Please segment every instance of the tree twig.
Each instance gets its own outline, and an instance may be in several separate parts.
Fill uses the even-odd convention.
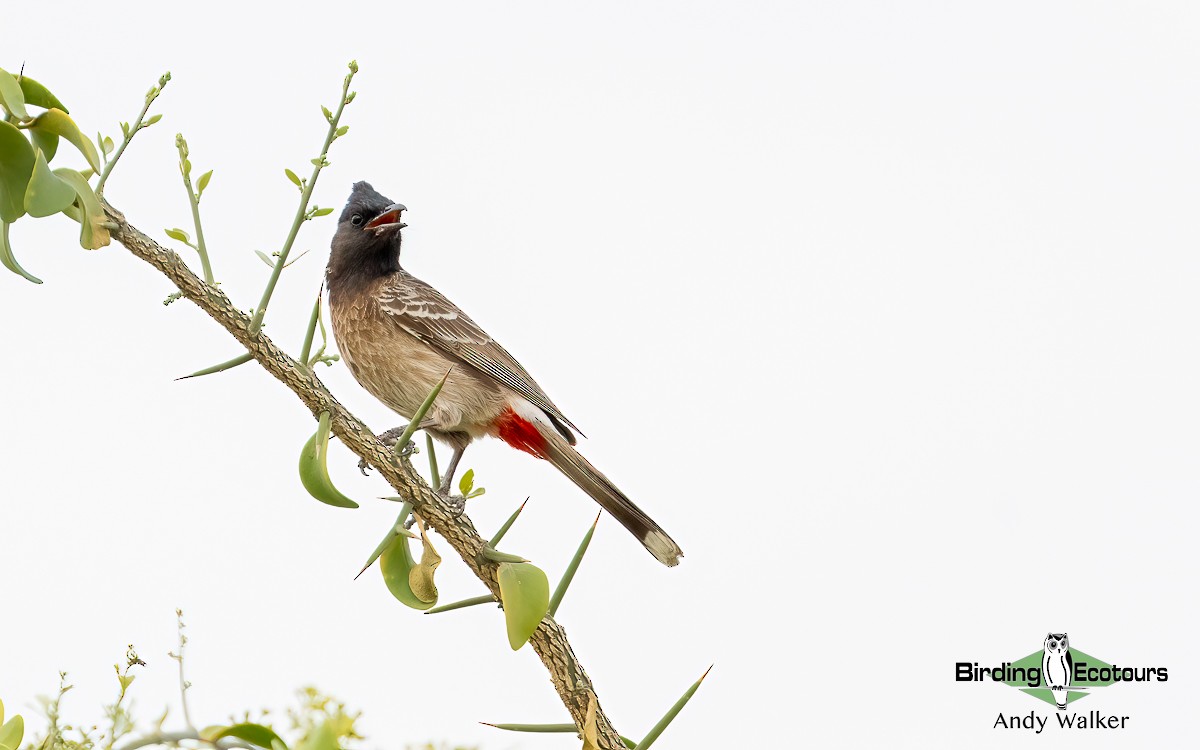
[[[114,167],[137,132],[155,122],[162,116],[157,114],[152,118],[152,122],[142,123],[150,107],[165,86],[172,79],[169,71],[160,77],[156,86],[151,88],[145,97],[144,105],[138,117],[131,128],[123,127],[123,139],[112,158],[106,161],[95,190],[97,196],[102,196],[107,180],[111,174]]]
[[[405,501],[412,501],[415,512],[450,544],[472,571],[498,599],[500,594],[497,579],[497,564],[486,559],[482,553],[486,544],[466,514],[457,515],[412,469],[406,457],[398,456],[378,441],[369,427],[343,407],[312,371],[288,355],[260,332],[252,333],[253,320],[238,309],[218,287],[207,284],[190,270],[179,254],[162,246],[126,221],[125,216],[105,201],[104,208],[116,226],[111,236],[137,256],[167,276],[187,299],[192,301],[232,335],[269,372],[291,390],[315,416],[324,411],[330,411],[332,431],[347,448],[374,467]],[[542,620],[529,642],[542,661],[559,696],[578,728],[583,728],[587,718],[589,696],[595,688],[577,660],[564,629],[549,616]],[[624,750],[625,745],[607,717],[597,704],[595,717],[599,750]],[[137,750],[129,746],[120,750]]]
[[[194,188],[190,177],[191,167],[189,148],[186,141],[181,133],[176,135],[176,146],[180,156],[179,164],[182,177],[188,197],[196,236],[196,243],[195,248],[200,257],[205,281],[210,284],[214,284],[215,280],[208,254],[199,212],[199,204],[200,196]],[[201,177],[199,189],[201,194],[206,186],[207,178],[211,177],[212,171]]]
[[[329,126],[320,155],[312,160],[314,167],[309,179],[299,182],[301,189],[301,200],[287,238],[279,254],[261,299],[255,310],[249,331],[257,334],[261,329],[265,314],[276,285],[282,272],[288,266],[288,257],[303,223],[313,217],[309,212],[309,203],[318,178],[323,168],[328,165],[328,153],[333,142],[347,131],[349,126],[339,126],[341,116],[346,106],[354,100],[355,94],[350,91],[350,85],[359,68],[354,60],[349,65],[350,72],[345,76],[340,100],[335,111],[331,113],[326,110],[326,116]]]
[[[175,745],[182,741],[197,741],[212,745],[218,748],[247,748],[253,750],[253,746],[240,741],[226,738],[213,742],[203,739],[197,730],[192,729],[183,731],[169,732],[159,732],[133,740],[121,746],[118,750],[137,750],[141,748],[159,745]]]
[[[195,727],[192,721],[190,713],[187,692],[191,686],[185,678],[184,665],[184,654],[187,642],[187,638],[184,632],[186,626],[183,620],[183,611],[177,608],[178,652],[169,655],[178,662],[178,677],[181,701],[181,707],[185,725],[190,730],[195,731]]]

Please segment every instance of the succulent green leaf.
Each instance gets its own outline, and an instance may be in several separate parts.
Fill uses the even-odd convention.
[[[431,605],[436,604],[438,597],[438,591],[434,581],[434,574],[442,559],[433,547],[428,537],[424,524],[419,524],[423,548],[422,557],[418,564],[410,570],[409,579],[410,589],[418,599]]]
[[[164,230],[167,236],[178,241],[186,243],[190,243],[190,237],[188,233],[183,230],[178,228],[166,229]]]
[[[285,173],[289,180],[298,187],[302,186],[302,181],[300,177],[290,169],[285,168]]]
[[[269,267],[274,268],[275,262],[272,258],[260,250],[256,250],[255,252],[258,257]]]
[[[4,718],[4,705],[2,700],[0,700],[0,727],[5,723]]]
[[[22,75],[19,80],[19,84],[22,90],[26,104],[40,107],[46,109],[56,108],[69,114],[68,108],[60,101],[42,84],[26,76]]]
[[[474,473],[473,469],[469,469],[461,476],[459,484],[459,488],[462,495],[466,496],[470,494],[473,488],[474,477]]]
[[[12,252],[9,240],[9,230],[10,226],[8,223],[0,222],[0,264],[12,272],[17,274],[36,284],[41,284],[42,281],[28,272],[20,266]]]
[[[497,576],[504,610],[510,647],[515,651],[520,649],[530,638],[547,612],[549,603],[549,586],[547,577],[542,570],[530,563],[500,563]]]
[[[107,219],[98,197],[83,175],[72,169],[61,168],[54,170],[54,174],[71,184],[78,197],[78,204],[82,209],[81,232],[80,244],[85,249],[97,249],[109,245],[111,241],[109,230],[104,226]],[[84,142],[90,144],[89,140]]]
[[[0,220],[11,224],[25,214],[24,198],[34,165],[34,151],[29,141],[15,126],[8,122],[0,121]]]
[[[115,147],[115,143],[111,137],[103,136],[101,137],[98,133],[99,141],[99,145],[102,151],[105,155],[112,153]]]
[[[143,128],[151,126],[159,122],[162,118],[162,114],[155,114],[148,119],[143,125]]]
[[[52,172],[43,153],[39,150],[35,155],[35,163],[24,200],[25,209],[31,217],[39,218],[59,213],[76,200],[76,193],[71,184],[60,178]]]
[[[342,126],[337,129],[335,133],[335,137],[341,137],[347,134],[349,129],[348,125]]]
[[[325,216],[330,214],[335,210],[332,208],[325,207],[327,208],[320,208],[314,211],[313,216],[318,217]]]
[[[66,113],[61,110],[52,108],[38,116],[31,127],[36,131],[40,131],[60,136],[70,142],[83,154],[89,165],[95,172],[101,172],[101,167],[99,157],[95,147]]]
[[[58,135],[51,133],[35,130],[29,130],[31,136],[34,148],[43,152],[47,161],[52,161],[57,152],[58,145],[60,140]]]
[[[411,588],[411,575],[416,564],[405,536],[395,535],[390,544],[382,553],[379,559],[382,573],[386,586],[396,599],[407,606],[419,610],[426,610],[431,608],[435,602],[428,602],[421,599]]]
[[[330,413],[324,410],[319,417],[317,430],[303,448],[299,462],[299,473],[303,485],[310,495],[322,502],[338,507],[355,508],[360,507],[357,503],[344,495],[335,488],[328,474],[327,463],[328,444],[330,435]]]
[[[333,114],[327,107],[323,106],[321,108],[326,120],[332,124],[333,118]]]
[[[25,106],[26,101],[23,90],[16,78],[5,70],[0,69],[0,103],[12,116],[21,121],[29,120],[29,116]]]
[[[210,182],[214,170],[209,170],[200,177],[197,184],[197,194],[202,193]]]
[[[208,742],[213,743],[223,738],[230,737],[239,739],[256,746],[271,750],[275,742],[282,743],[286,749],[286,743],[270,728],[261,724],[249,723],[241,723],[228,726],[222,726],[208,727],[201,732],[201,738]]]
[[[0,727],[0,746],[6,746],[13,749],[19,748],[23,737],[24,729],[23,718],[19,715],[15,715]]]

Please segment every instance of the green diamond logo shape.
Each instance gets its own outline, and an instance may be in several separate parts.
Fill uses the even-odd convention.
[[[1088,696],[1094,689],[1109,686],[1115,682],[1111,679],[1104,681],[1075,680],[1073,674],[1070,686],[1067,690],[1067,705]],[[1051,705],[1056,705],[1054,694],[1045,684],[1043,679],[1043,686],[1032,688],[1023,680],[1004,681],[1004,683]],[[1087,670],[1108,668],[1108,674],[1112,674],[1112,665],[1072,647],[1068,649],[1073,664],[1077,667],[1082,663],[1086,664]],[[1041,669],[1044,651],[1040,650],[1012,662],[1013,669],[1023,669],[1027,671],[1031,669]]]

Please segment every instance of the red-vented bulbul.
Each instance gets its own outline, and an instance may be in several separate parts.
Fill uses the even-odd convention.
[[[392,202],[364,182],[356,183],[338,225],[327,270],[332,326],[339,350],[351,373],[363,387],[395,412],[410,419],[437,383],[450,371],[444,386],[421,425],[433,437],[451,446],[454,452],[440,489],[446,493],[459,460],[469,442],[486,435],[497,437],[513,447],[550,462],[634,534],[652,555],[668,566],[677,565],[682,552],[678,545],[648,516],[574,449],[577,430],[520,364],[449,299],[399,266],[403,206]]]

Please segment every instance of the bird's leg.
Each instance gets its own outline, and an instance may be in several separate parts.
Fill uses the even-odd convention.
[[[448,497],[454,474],[461,458],[465,451],[465,447],[455,447],[454,452],[443,474],[440,487],[438,489],[439,494],[443,495]]]
[[[465,511],[467,497],[459,495],[450,495],[450,489],[454,473],[462,456],[465,451],[465,447],[455,447],[453,454],[442,478],[440,486],[435,490],[446,502],[454,512],[455,517],[461,516]],[[415,515],[410,517],[405,523],[405,529],[411,528],[416,522]]]
[[[396,443],[406,430],[408,425],[403,425],[388,430],[377,435],[376,438],[389,449],[393,449]],[[410,441],[409,445],[401,446],[400,453],[404,456],[409,456],[416,450]],[[358,467],[365,477],[370,466],[364,459],[360,459]],[[431,420],[427,420],[419,426],[423,429],[434,424]]]

